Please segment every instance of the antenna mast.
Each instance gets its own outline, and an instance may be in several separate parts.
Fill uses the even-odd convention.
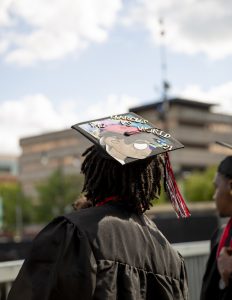
[[[160,47],[161,70],[162,90],[162,98],[161,96],[162,101],[161,116],[161,121],[162,119],[164,126],[164,128],[167,132],[168,128],[168,114],[169,106],[168,95],[168,91],[170,87],[169,83],[167,79],[167,60],[166,53],[165,40],[164,42],[166,32],[165,31],[164,22],[162,18],[159,19],[160,29],[160,38],[161,42]]]

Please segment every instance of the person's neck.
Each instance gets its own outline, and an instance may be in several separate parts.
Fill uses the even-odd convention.
[[[111,197],[107,197],[101,201],[96,204],[96,206],[102,206],[108,203],[112,202],[116,203],[115,202],[121,201],[120,200],[119,196],[109,196]]]

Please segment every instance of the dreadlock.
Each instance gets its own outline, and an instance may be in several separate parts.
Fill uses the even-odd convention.
[[[84,184],[82,192],[84,192],[87,199],[91,201],[95,205],[108,197],[116,196],[127,206],[132,210],[140,214],[150,208],[152,200],[159,197],[161,189],[161,176],[162,176],[160,167],[161,163],[161,159],[158,157],[149,157],[145,159],[123,165],[122,165],[117,161],[111,158],[106,158],[102,156],[97,146],[93,146],[89,148],[81,155],[85,157],[82,165],[81,170],[85,177]]]

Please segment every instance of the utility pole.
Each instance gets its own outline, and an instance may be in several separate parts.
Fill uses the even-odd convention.
[[[16,221],[16,231],[15,240],[17,241],[21,241],[23,236],[23,218],[22,205],[22,201],[21,184],[21,179],[20,177],[22,176],[21,169],[21,163],[19,158],[18,163],[18,179],[19,177],[18,184],[19,186],[18,191],[16,197],[16,205],[15,210],[16,218],[15,223]]]
[[[165,131],[168,131],[168,114],[169,108],[168,91],[170,87],[170,85],[167,79],[167,59],[166,55],[165,38],[166,33],[165,30],[164,22],[162,18],[159,19],[160,29],[160,41],[161,39],[160,48],[160,53],[161,67],[161,71],[162,91],[162,97],[161,95],[162,103],[160,117],[163,122],[163,126]]]
[[[0,194],[0,234],[2,232],[3,228],[3,199]]]

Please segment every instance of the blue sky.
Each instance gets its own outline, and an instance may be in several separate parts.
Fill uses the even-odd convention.
[[[227,1],[206,0],[202,2],[195,0],[168,0],[164,1],[132,0],[87,0],[83,1],[59,0],[36,0],[32,2],[28,0],[0,0],[0,7],[0,150],[2,154],[19,154],[18,138],[69,127],[74,123],[91,118],[96,118],[126,111],[131,106],[146,104],[159,99],[161,94],[160,42],[165,44],[168,69],[167,76],[171,85],[170,96],[178,96],[220,104],[216,110],[232,114],[232,81],[231,77],[232,55],[231,27],[232,23],[232,5]],[[165,40],[161,41],[159,20],[160,16],[164,19],[166,33]]]

